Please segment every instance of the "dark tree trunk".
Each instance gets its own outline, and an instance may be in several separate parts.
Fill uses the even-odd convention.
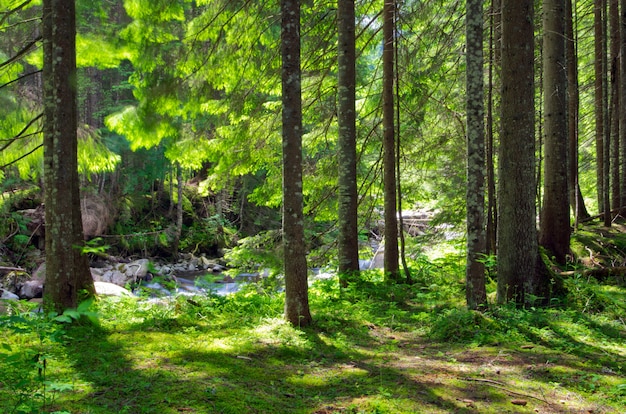
[[[620,150],[619,165],[621,169],[619,176],[620,190],[620,201],[619,199],[620,214],[624,216],[624,208],[626,205],[626,0],[620,0],[620,36],[621,34],[620,42],[619,87],[620,104],[619,119],[619,146]]]
[[[281,19],[282,90],[283,180],[283,232],[285,279],[285,318],[295,326],[307,326],[311,321],[308,299],[307,267],[304,232],[302,164],[302,120],[300,46],[300,2],[296,0],[281,0]]]
[[[344,288],[349,280],[359,272],[358,249],[358,226],[357,211],[358,207],[357,172],[355,91],[356,77],[355,62],[356,58],[355,43],[355,7],[354,0],[338,0],[337,18],[338,32],[338,126],[339,130],[338,145],[338,222],[339,229],[338,246],[339,277]]]
[[[385,0],[383,14],[383,36],[384,40],[383,53],[383,89],[382,93],[383,107],[383,169],[384,191],[384,219],[385,223],[384,238],[384,271],[387,278],[393,281],[399,281],[399,259],[396,179],[395,169],[396,165],[394,107],[394,60],[395,0]]]
[[[565,48],[565,0],[543,0],[543,73],[544,107],[545,155],[543,206],[541,213],[541,228],[539,238],[540,245],[546,248],[559,264],[565,264],[569,249],[570,231],[568,179],[567,92],[567,72]]]
[[[605,34],[604,25],[605,0],[595,0],[594,7],[594,72],[595,76],[594,87],[595,131],[596,151],[596,167],[598,209],[600,213],[604,213],[608,208],[605,204],[604,174],[605,112],[605,81],[606,69],[604,64],[606,52]]]
[[[486,248],[485,249],[487,254],[495,254],[496,250],[496,220],[497,214],[495,174],[494,125],[495,121],[494,116],[495,108],[496,104],[493,96],[495,76],[499,60],[495,57],[500,56],[500,44],[499,29],[495,26],[500,23],[500,18],[495,16],[500,14],[500,0],[492,0],[490,16],[489,59],[487,95],[486,138],[486,159],[487,193]]]
[[[619,209],[620,205],[620,167],[619,163],[620,157],[620,121],[619,117],[620,111],[620,98],[619,93],[620,75],[619,71],[620,61],[620,17],[618,8],[619,0],[611,0],[609,4],[610,47],[610,57],[611,61],[610,70],[610,84],[611,88],[610,99],[610,154],[610,177],[611,210]]]
[[[44,84],[44,190],[46,225],[46,277],[44,297],[45,309],[60,311],[78,306],[79,299],[94,295],[94,285],[90,272],[87,257],[82,254],[81,247],[84,243],[80,205],[79,182],[77,163],[77,111],[76,98],[75,5],[74,0],[59,1],[43,0],[44,64],[43,74]]]
[[[466,0],[466,41],[467,45],[466,62],[466,94],[467,116],[467,190],[466,194],[467,214],[467,254],[466,277],[466,296],[468,309],[477,309],[482,307],[486,304],[485,271],[484,263],[480,260],[485,253],[484,200],[485,152],[484,131],[483,32],[483,15],[482,0]]]
[[[536,281],[535,277],[538,252],[535,201],[536,196],[534,118],[534,57],[533,0],[502,0],[502,129],[500,146],[498,192],[498,285],[497,294],[499,303],[511,301],[525,303],[527,293],[534,293]]]
[[[568,174],[569,202],[574,215],[576,227],[580,219],[586,219],[590,216],[586,208],[584,199],[580,190],[578,168],[578,149],[579,107],[578,60],[576,49],[576,41],[573,20],[572,0],[566,0],[566,34],[565,39],[566,43],[566,47],[568,106],[567,112],[568,114],[568,140],[569,144],[568,155]]]

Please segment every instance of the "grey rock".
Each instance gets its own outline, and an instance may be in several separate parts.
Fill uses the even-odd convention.
[[[19,296],[7,290],[3,289],[0,288],[0,299],[7,300],[18,300],[20,299]]]
[[[97,281],[98,282],[94,282],[95,290],[98,295],[113,296],[133,296],[131,292],[124,288],[115,284],[105,282],[101,282]]]
[[[20,298],[24,299],[28,299],[39,298],[43,296],[43,285],[42,281],[33,279],[25,282],[20,286],[18,294]]]

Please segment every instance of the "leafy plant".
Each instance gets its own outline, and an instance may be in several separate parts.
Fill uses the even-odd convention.
[[[48,367],[53,358],[54,344],[62,342],[66,334],[65,326],[74,322],[84,319],[97,322],[97,315],[90,310],[92,299],[81,303],[77,309],[69,309],[61,314],[54,312],[43,314],[24,312],[0,318],[0,327],[12,332],[17,335],[26,337],[35,335],[37,339],[35,346],[31,347],[14,346],[6,340],[0,343],[0,369],[5,377],[1,382],[6,386],[11,388],[13,400],[9,405],[10,413],[34,413],[47,412],[60,393],[72,390],[74,386],[70,383],[50,379],[48,375]],[[58,414],[65,413],[61,411],[54,411]]]

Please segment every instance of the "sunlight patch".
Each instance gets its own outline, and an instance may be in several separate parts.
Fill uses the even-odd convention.
[[[260,342],[271,344],[279,344],[304,348],[309,346],[308,340],[305,337],[305,333],[296,329],[287,321],[281,318],[264,318],[257,327],[253,331]]]

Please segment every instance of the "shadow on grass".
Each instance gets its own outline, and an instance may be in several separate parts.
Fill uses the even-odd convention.
[[[74,327],[70,333],[74,339],[68,343],[66,351],[83,382],[90,384],[91,389],[76,393],[66,401],[79,413],[274,413],[373,412],[391,410],[395,412],[476,412],[464,402],[444,395],[439,384],[422,380],[420,376],[392,366],[393,354],[380,339],[372,335],[369,328],[348,320],[333,321],[342,325],[342,329],[326,329],[320,325],[301,331],[301,343],[293,344],[278,341],[270,343],[249,339],[241,327],[223,335],[209,327],[194,327],[195,331],[188,335],[181,333],[188,325],[179,325],[174,321],[160,321],[156,329],[154,321],[128,325],[121,331],[82,327]],[[496,392],[484,396],[494,403],[507,397]],[[241,348],[236,347],[238,334],[242,339]],[[220,342],[227,337],[231,343],[225,345]]]

